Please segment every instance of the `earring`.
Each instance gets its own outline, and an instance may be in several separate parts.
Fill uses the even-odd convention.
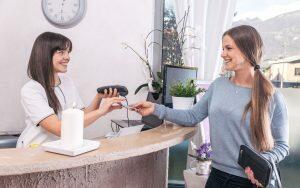
[[[225,77],[229,77],[227,78],[234,76],[234,71],[230,71],[226,70],[225,65],[224,61],[221,67],[221,70],[219,74],[220,76]]]

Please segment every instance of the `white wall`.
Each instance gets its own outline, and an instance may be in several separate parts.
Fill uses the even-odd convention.
[[[130,103],[146,98],[145,92],[135,96],[133,93],[137,86],[146,81],[142,71],[142,65],[137,58],[131,51],[123,49],[121,42],[127,42],[133,46],[139,51],[143,52],[143,39],[148,32],[153,29],[154,8],[154,1],[150,0],[88,0],[87,5],[87,12],[83,20],[75,27],[68,29],[59,29],[49,24],[43,16],[41,8],[41,0],[0,0],[0,100],[0,112],[1,116],[0,125],[0,133],[20,131],[24,128],[24,117],[23,110],[20,104],[20,90],[22,86],[28,79],[26,75],[27,64],[32,46],[35,39],[40,33],[47,31],[59,32],[65,35],[71,39],[73,43],[73,50],[71,56],[71,62],[68,69],[68,75],[72,77],[78,89],[85,104],[88,105],[94,96],[97,87],[110,84],[119,84],[127,86],[130,93],[128,97]],[[126,110],[121,110],[113,112],[95,123],[85,130],[86,136],[90,138],[102,135],[110,129],[110,119],[115,119],[126,118]],[[130,112],[130,119],[140,118],[135,114]]]

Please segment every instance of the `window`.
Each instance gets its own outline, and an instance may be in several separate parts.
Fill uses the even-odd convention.
[[[283,187],[288,188],[298,187],[299,183],[300,165],[300,140],[298,128],[300,119],[297,115],[299,111],[299,94],[300,90],[291,88],[300,88],[300,26],[299,22],[300,18],[300,1],[294,0],[245,0],[241,1],[237,1],[236,10],[233,26],[244,24],[250,25],[256,28],[261,35],[264,43],[264,60],[262,65],[264,74],[271,80],[276,87],[285,88],[290,88],[288,89],[279,89],[286,99],[288,106],[289,115],[290,152],[289,156],[279,164],[282,178]]]
[[[300,68],[295,68],[295,76],[299,76],[300,74]]]
[[[237,1],[236,12],[234,19],[233,26],[245,24],[255,27],[261,35],[264,43],[263,70],[265,74],[273,83],[277,87],[281,87],[285,88],[289,87],[296,88],[300,88],[300,80],[296,73],[295,67],[300,69],[300,26],[299,22],[300,18],[300,2],[296,0],[244,0],[242,1]]]
[[[162,47],[162,65],[168,64],[171,65],[175,65],[179,66],[182,65],[182,55],[180,49],[178,37],[177,27],[177,23],[174,6],[175,2],[174,0],[164,0],[163,26]],[[189,144],[187,140],[182,143],[172,147],[169,150],[169,159],[168,182],[168,187],[184,187],[184,181],[183,172],[186,168],[187,160],[188,146]]]
[[[182,56],[179,45],[177,27],[177,23],[174,11],[174,1],[172,0],[165,0],[163,24],[163,35],[162,60],[163,64],[182,65],[181,58],[182,60]]]

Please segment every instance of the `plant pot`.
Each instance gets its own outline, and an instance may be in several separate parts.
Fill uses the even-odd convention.
[[[172,96],[173,109],[177,109],[184,110],[190,109],[193,106],[194,102],[194,97],[176,97]]]
[[[199,175],[208,175],[210,173],[210,169],[211,161],[198,161],[196,165],[196,174]]]
[[[159,104],[163,103],[162,102],[162,94],[161,93],[153,92],[148,92],[147,99],[147,101],[149,101]]]

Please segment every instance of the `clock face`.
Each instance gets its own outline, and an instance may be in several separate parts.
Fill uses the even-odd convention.
[[[86,11],[86,0],[42,0],[42,7],[43,13],[47,20],[52,24],[57,27],[62,28],[69,28],[74,26],[80,22],[84,16]]]

